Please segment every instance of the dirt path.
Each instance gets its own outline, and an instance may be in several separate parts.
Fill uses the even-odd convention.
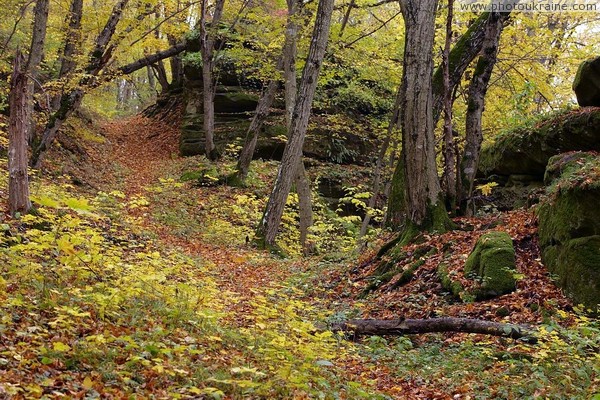
[[[182,158],[178,156],[179,130],[162,122],[138,116],[112,121],[103,127],[109,140],[112,144],[112,154],[107,154],[107,161],[115,162],[122,166],[122,176],[114,177],[123,185],[125,194],[130,196],[147,194],[146,188],[157,183],[173,163],[181,162]],[[227,246],[207,242],[201,235],[183,238],[173,233],[171,228],[148,219],[147,223],[150,230],[154,231],[163,243],[170,247],[176,247],[193,256],[198,256],[213,264],[222,290],[234,292],[244,297],[253,296],[256,290],[279,284],[287,279],[289,274],[282,267],[282,262],[266,255],[257,260],[256,250],[235,245]],[[200,189],[190,189],[190,195],[201,196]]]

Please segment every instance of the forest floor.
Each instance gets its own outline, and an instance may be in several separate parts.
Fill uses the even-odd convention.
[[[261,211],[274,173],[274,163],[261,163],[248,188],[191,184],[179,181],[184,172],[206,166],[200,157],[183,159],[177,156],[178,131],[165,123],[138,116],[106,123],[83,151],[87,168],[72,162],[32,185],[38,214],[15,221],[3,220],[0,286],[0,398],[151,398],[252,399],[257,398],[344,399],[600,398],[600,329],[597,321],[577,312],[555,286],[538,258],[535,217],[529,210],[456,221],[463,229],[441,235],[425,236],[421,245],[441,250],[426,258],[409,283],[393,290],[394,281],[388,282],[363,299],[359,299],[376,264],[372,262],[380,237],[359,258],[345,249],[304,258],[294,256],[283,258],[254,249],[246,242]],[[508,231],[516,244],[519,279],[517,292],[487,301],[466,303],[455,300],[442,289],[434,271],[443,258],[450,271],[459,271],[478,236],[492,228]],[[438,334],[393,338],[369,337],[351,343],[322,328],[343,318],[430,318],[438,316],[456,316],[525,324],[539,328],[540,344],[534,345],[506,339],[466,334]],[[336,247],[334,230],[324,222],[320,228],[328,249]],[[284,221],[283,238],[293,243],[295,221]]]

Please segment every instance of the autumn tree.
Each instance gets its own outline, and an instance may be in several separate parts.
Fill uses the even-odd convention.
[[[474,180],[476,175],[483,136],[482,129],[482,116],[484,109],[485,98],[494,67],[496,63],[500,38],[504,25],[505,15],[493,11],[489,15],[489,21],[485,29],[483,48],[475,67],[468,90],[467,109],[465,129],[465,143],[460,162],[460,179],[458,183],[459,203],[463,213],[470,212],[470,201],[473,191]]]
[[[205,152],[208,159],[213,160],[218,159],[218,152],[214,143],[214,99],[216,87],[216,83],[214,78],[215,46],[217,32],[217,28],[222,16],[225,0],[216,0],[215,7],[212,15],[212,19],[209,22],[209,15],[208,0],[203,0],[199,24],[201,53],[202,59],[203,105],[203,126],[205,137]]]
[[[433,72],[433,47],[435,31],[435,16],[438,0],[404,0],[400,2],[405,23],[405,47],[403,64],[404,68],[401,90],[401,99],[402,159],[403,189],[404,193],[403,216],[403,227],[405,235],[413,235],[415,230],[432,230],[445,231],[451,224],[446,212],[437,172],[434,129],[432,80]]]
[[[28,122],[30,115],[28,112],[28,102],[31,97],[28,92],[28,86],[27,72],[23,55],[18,51],[13,64],[13,71],[11,82],[9,105],[10,106],[9,129],[8,169],[9,175],[9,208],[11,215],[28,212],[32,205],[29,196],[29,186],[27,166],[28,164],[27,148]]]
[[[317,85],[319,72],[321,68],[327,45],[334,0],[320,0],[309,51],[304,68],[296,96],[294,108],[292,115],[287,143],[282,158],[275,183],[257,230],[257,241],[264,246],[273,246],[287,198],[291,189],[293,180],[298,170],[298,166],[301,161],[303,144],[306,134],[312,103]]]

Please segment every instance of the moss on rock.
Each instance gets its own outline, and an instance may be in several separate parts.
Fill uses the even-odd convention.
[[[540,122],[531,127],[521,128],[499,135],[494,143],[483,148],[480,156],[479,171],[482,176],[498,175],[505,176],[520,174],[524,174],[542,178],[548,161],[551,157],[564,152],[579,150],[600,150],[600,109],[595,108],[581,110],[565,111]]]
[[[544,180],[549,184],[546,197],[541,202],[538,208],[540,246],[542,250],[542,259],[549,270],[556,275],[557,282],[576,303],[580,303],[591,309],[596,310],[600,301],[600,215],[597,208],[600,203],[600,158],[597,153],[586,153],[579,152],[563,154],[550,159]]]
[[[492,297],[512,292],[516,289],[516,279],[514,275],[515,269],[515,253],[512,240],[508,234],[504,232],[490,232],[481,236],[477,242],[474,249],[467,260],[464,269],[465,276],[481,279],[482,283],[475,296],[479,299]]]

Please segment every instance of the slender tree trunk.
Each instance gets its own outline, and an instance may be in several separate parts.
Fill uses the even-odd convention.
[[[292,181],[296,173],[301,156],[313,99],[317,84],[319,71],[324,57],[327,44],[333,6],[333,0],[320,0],[309,52],[300,83],[300,87],[296,98],[296,102],[292,116],[291,129],[274,186],[264,213],[257,230],[257,238],[265,246],[272,246],[280,223],[284,207],[292,185]]]
[[[297,52],[297,39],[299,27],[294,18],[299,10],[299,5],[297,0],[287,0],[288,16],[286,26],[284,47],[283,48],[283,74],[285,85],[286,124],[289,130],[291,126],[292,117],[296,102],[297,90],[296,64]]]
[[[390,144],[394,131],[398,126],[400,112],[401,94],[401,90],[398,90],[394,107],[387,131],[387,134],[381,146],[376,163],[373,181],[373,194],[370,198],[367,207],[368,209],[362,222],[358,238],[362,238],[366,233],[371,219],[371,214],[368,212],[375,207],[377,197],[379,193],[381,182],[381,178],[384,160]]]
[[[68,25],[65,45],[61,59],[61,65],[58,77],[58,79],[62,79],[66,77],[74,71],[76,66],[75,57],[80,45],[81,37],[81,23],[83,11],[83,0],[73,0],[71,4],[68,19]],[[56,111],[60,105],[62,94],[54,96],[52,103],[52,111]]]
[[[180,88],[183,83],[183,67],[182,62],[180,56],[177,55],[169,58],[171,70],[171,85],[170,83],[171,88]],[[168,41],[171,46],[177,45],[177,40],[174,36],[170,35],[168,37]]]
[[[9,118],[9,139],[8,160],[9,182],[9,208],[11,215],[15,216],[18,213],[25,214],[31,209],[31,203],[29,195],[29,188],[27,168],[27,122],[30,117],[28,110],[28,101],[31,96],[28,92],[28,81],[26,73],[24,58],[18,50],[14,61],[9,98],[10,115]]]
[[[27,65],[25,69],[30,76],[28,83],[29,87],[27,91],[28,98],[26,104],[28,108],[27,113],[28,118],[25,122],[27,126],[26,128],[29,143],[33,143],[35,135],[35,126],[33,109],[34,105],[33,96],[35,92],[35,85],[39,80],[39,67],[44,55],[44,48],[46,36],[49,7],[49,0],[37,0],[34,10],[34,22],[32,38]]]
[[[39,145],[32,151],[31,165],[35,168],[40,168],[45,154],[52,144],[62,125],[66,120],[80,105],[85,93],[84,88],[93,85],[96,81],[96,77],[110,60],[112,51],[107,47],[116,29],[118,23],[129,0],[120,0],[114,7],[103,29],[96,39],[94,48],[90,54],[88,64],[85,69],[86,75],[79,82],[78,87],[67,94],[62,96],[58,110],[51,115],[45,128]]]
[[[237,167],[237,177],[242,183],[246,180],[257,142],[259,133],[268,115],[278,87],[278,81],[275,79],[271,79],[268,83],[259,100],[255,114],[248,129],[243,147],[238,160]]]
[[[446,206],[454,215],[456,208],[457,191],[456,172],[456,159],[455,146],[453,132],[452,110],[453,100],[453,89],[450,84],[450,73],[449,58],[452,35],[453,9],[454,0],[448,0],[448,12],[446,24],[446,37],[443,55],[443,74],[444,106],[443,147],[444,165],[442,182],[446,200]]]
[[[486,28],[483,49],[475,68],[468,90],[468,102],[466,118],[466,141],[460,164],[461,179],[460,196],[461,211],[468,214],[473,211],[470,202],[473,190],[473,184],[478,166],[481,145],[483,138],[481,125],[485,99],[490,79],[496,62],[500,37],[504,26],[502,16],[498,13],[491,13]]]
[[[222,14],[225,0],[217,0],[212,20],[209,25],[207,21],[208,13],[208,0],[202,1],[202,9],[200,22],[201,38],[201,51],[203,63],[202,68],[203,92],[203,127],[205,134],[205,153],[208,159],[215,160],[220,157],[214,143],[214,99],[216,87],[216,83],[213,76],[214,62],[214,51],[216,30]]]
[[[296,0],[287,0],[288,13],[283,54],[285,88],[286,122],[289,137],[292,127],[293,111],[295,108],[297,92],[296,62],[297,54],[297,41],[299,26],[295,21],[295,17],[300,9],[301,4]],[[307,241],[308,231],[313,222],[312,202],[310,184],[302,158],[300,156],[294,180],[298,196],[300,243],[305,255],[309,254],[312,249]]]
[[[433,62],[433,42],[435,31],[435,14],[438,0],[401,0],[400,3],[405,23],[406,32],[405,37],[404,68],[402,86],[402,116],[401,120],[404,166],[405,189],[407,210],[404,219],[404,232],[408,233],[416,230],[445,230],[449,222],[441,197],[441,190],[437,174],[434,130],[432,84]]]
[[[161,87],[161,93],[167,93],[169,89],[169,82],[167,76],[166,70],[164,64],[161,59],[154,64],[153,63],[153,68],[156,73],[156,77]]]

